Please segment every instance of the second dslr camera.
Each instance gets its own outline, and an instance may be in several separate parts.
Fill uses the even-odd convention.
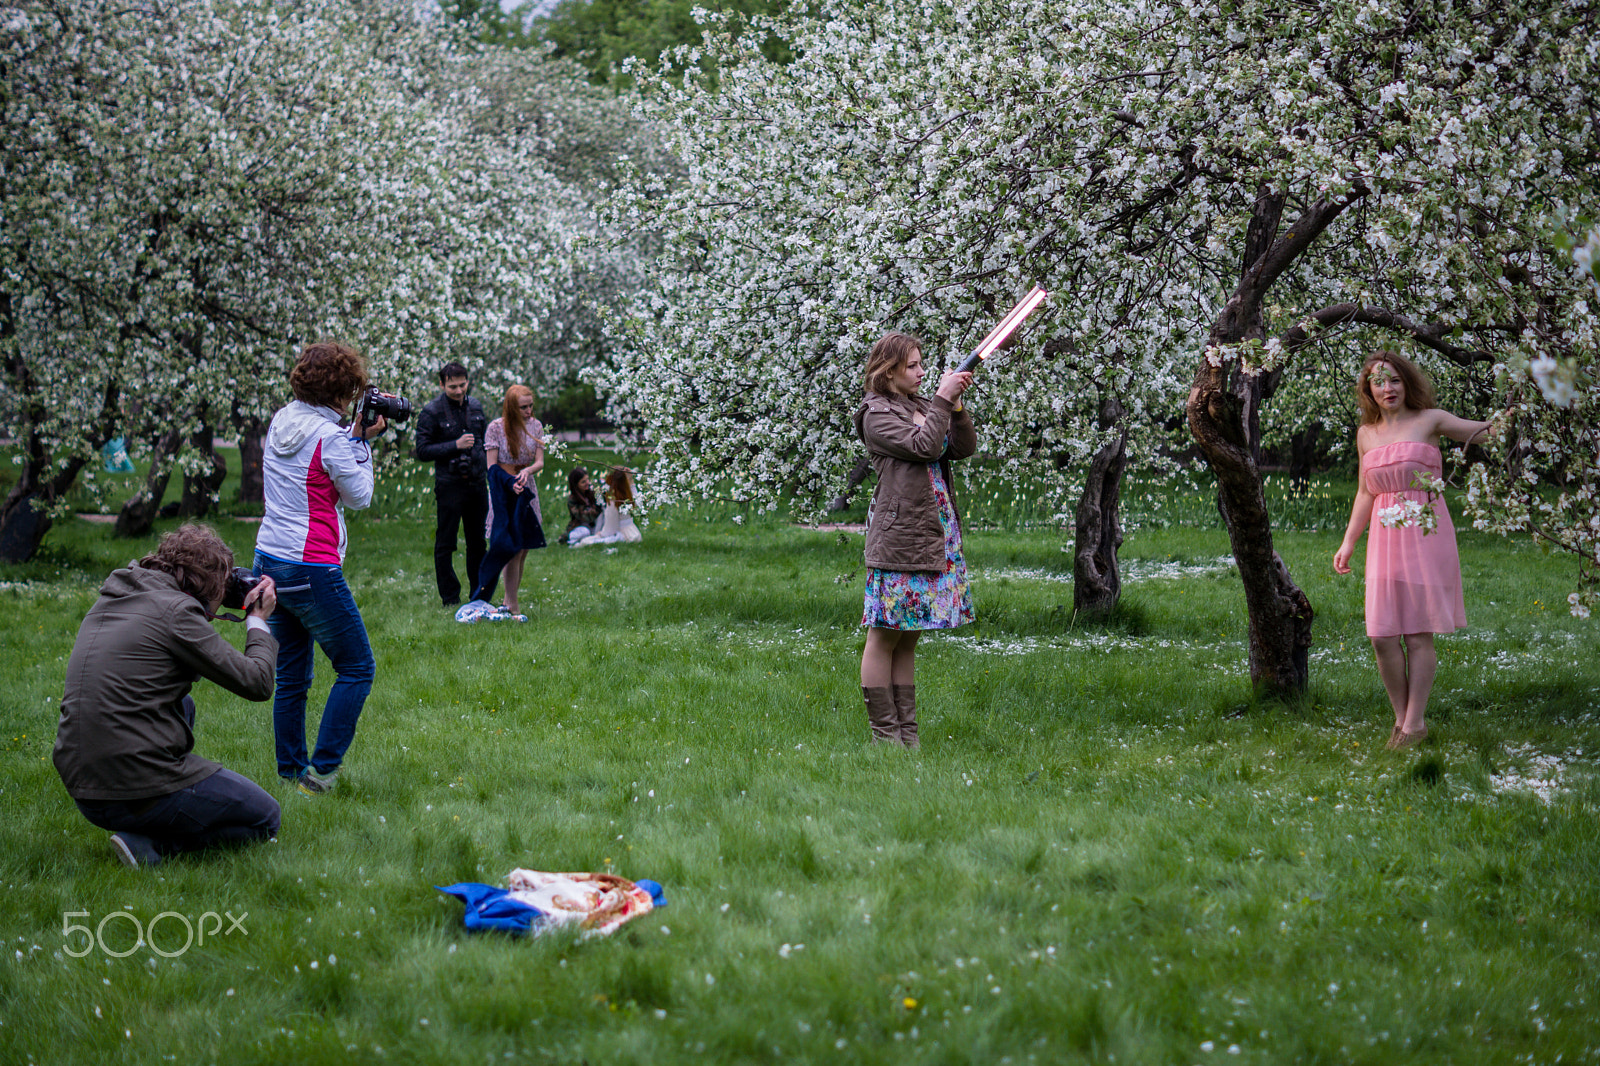
[[[412,416],[412,405],[403,397],[386,395],[375,386],[369,388],[363,396],[357,410],[360,424],[367,428],[375,424],[379,417],[384,417],[390,422],[404,422]]]

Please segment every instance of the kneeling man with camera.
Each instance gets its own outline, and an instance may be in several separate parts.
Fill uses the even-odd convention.
[[[113,851],[129,867],[156,865],[167,855],[276,836],[280,823],[280,805],[254,782],[194,753],[195,704],[188,693],[201,677],[251,701],[265,701],[273,695],[278,644],[265,621],[277,605],[273,581],[233,567],[233,553],[215,532],[204,525],[186,525],[164,537],[154,553],[110,575],[80,627],[68,665],[53,762],[69,793],[89,822],[112,832]],[[210,623],[222,605],[244,608],[247,637],[243,653],[223,638]]]

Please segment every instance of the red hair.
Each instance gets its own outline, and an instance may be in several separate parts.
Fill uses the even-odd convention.
[[[1379,350],[1365,360],[1358,377],[1355,391],[1363,425],[1377,423],[1382,419],[1381,410],[1371,394],[1370,377],[1375,366],[1381,363],[1390,366],[1401,381],[1404,389],[1404,406],[1411,410],[1428,410],[1437,406],[1434,389],[1426,374],[1410,360],[1391,351]]]
[[[634,500],[631,471],[627,467],[613,466],[606,474],[605,479],[608,489],[608,494],[612,503],[619,506],[632,504]]]
[[[520,405],[522,398],[533,400],[533,392],[527,387],[520,384],[514,384],[507,389],[503,401],[502,417],[509,449],[514,453],[520,453],[527,426],[527,422],[522,413]],[[511,461],[509,455],[505,461]]]
[[[313,405],[341,409],[365,389],[368,381],[365,361],[356,349],[339,341],[323,340],[307,345],[303,350],[290,374],[290,384],[296,399]]]

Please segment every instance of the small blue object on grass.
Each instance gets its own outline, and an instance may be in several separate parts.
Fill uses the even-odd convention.
[[[475,599],[459,607],[455,614],[455,620],[460,623],[472,624],[482,620],[495,621],[507,620],[513,617],[510,613],[484,600]]]

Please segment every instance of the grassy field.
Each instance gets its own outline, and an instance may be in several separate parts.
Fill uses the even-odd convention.
[[[861,538],[713,508],[655,513],[641,545],[534,553],[527,567],[528,624],[455,625],[432,591],[430,530],[408,481],[392,484],[381,514],[353,518],[347,571],[374,642],[379,674],[339,793],[315,800],[292,794],[273,776],[270,709],[199,686],[198,750],[263,783],[285,807],[278,843],[141,871],[124,870],[65,795],[49,761],[66,655],[104,573],[148,549],[81,519],[62,522],[34,563],[0,568],[3,774],[0,791],[0,1061],[11,1062],[901,1062],[1584,1062],[1600,1057],[1600,891],[1597,880],[1600,630],[1565,613],[1568,567],[1525,544],[1462,535],[1470,631],[1443,640],[1426,746],[1401,756],[1382,751],[1391,720],[1362,631],[1360,579],[1330,572],[1350,487],[1324,483],[1279,546],[1318,611],[1311,694],[1297,707],[1252,702],[1246,676],[1242,595],[1204,494],[1146,484],[1130,492],[1124,606],[1106,626],[1074,620],[1064,533],[1015,519],[1020,502],[975,485],[969,550],[980,622],[920,644],[921,753],[868,747],[858,688]],[[474,937],[435,884],[500,880],[516,867],[607,871],[662,882],[671,904],[604,939]],[[244,916],[183,951],[183,922],[167,916],[143,945],[132,930],[165,914]],[[246,555],[256,527],[226,516],[215,524]],[[544,487],[546,516],[560,511],[555,468]],[[62,934],[68,922],[101,931],[83,958],[84,933]]]

